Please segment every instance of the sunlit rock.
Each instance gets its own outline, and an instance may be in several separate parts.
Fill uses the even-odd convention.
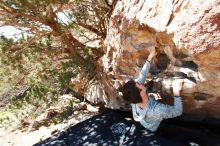
[[[185,118],[200,121],[206,118],[216,118],[220,119],[220,47],[220,0],[214,0],[210,1],[200,0],[191,1],[187,0],[172,1],[164,0],[147,0],[143,1],[127,0],[120,0],[116,5],[111,18],[105,43],[106,46],[105,55],[102,59],[104,72],[114,77],[113,80],[119,84],[123,84],[127,79],[137,77],[140,70],[149,53],[147,50],[150,47],[155,47],[158,53],[152,63],[152,67],[148,79],[153,79],[153,81],[161,84],[161,96],[171,96],[171,82],[177,78],[184,78],[183,89],[181,93],[183,97]],[[115,100],[111,105],[116,105],[119,100]],[[114,91],[111,88],[110,92]]]

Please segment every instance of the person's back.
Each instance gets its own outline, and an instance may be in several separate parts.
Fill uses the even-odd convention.
[[[156,55],[155,48],[151,48],[149,57],[142,68],[138,77],[135,81],[133,80],[130,81],[126,83],[125,84],[123,88],[123,97],[127,102],[131,103],[133,117],[135,121],[139,121],[144,127],[153,132],[156,131],[160,124],[163,119],[173,118],[182,114],[182,101],[180,95],[180,91],[182,87],[182,80],[180,79],[176,80],[172,83],[173,89],[174,99],[174,103],[172,106],[170,105],[163,104],[157,101],[152,97],[148,97],[146,90],[146,89],[143,85],[149,72],[150,68],[150,62],[155,55]]]
[[[138,106],[138,104],[131,104],[132,106],[132,111],[133,117],[135,121],[139,121],[143,126],[153,132],[156,131],[160,124],[163,119],[173,118],[182,114],[182,104],[181,97],[176,97],[178,96],[174,97],[174,103],[172,106],[170,105],[163,104],[155,100],[154,97],[149,97],[148,103],[146,105],[143,109]]]

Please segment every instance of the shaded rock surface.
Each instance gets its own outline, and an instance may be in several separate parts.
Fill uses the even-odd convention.
[[[208,118],[220,119],[220,30],[220,0],[214,0],[210,1],[200,0],[193,1],[185,0],[148,0],[144,1],[140,0],[120,0],[116,5],[111,18],[105,43],[106,46],[105,55],[102,59],[103,65],[103,70],[111,81],[113,88],[105,93],[110,98],[115,98],[109,105],[113,108],[124,108],[124,104],[121,100],[119,92],[115,92],[126,80],[137,76],[149,53],[146,48],[155,47],[158,53],[152,64],[148,81],[153,81],[149,92],[159,92],[162,97],[167,96],[172,96],[171,83],[176,78],[183,78],[184,82],[183,89],[181,93],[183,97],[184,109],[184,119],[191,120],[202,121]],[[105,100],[108,106],[109,102]]]

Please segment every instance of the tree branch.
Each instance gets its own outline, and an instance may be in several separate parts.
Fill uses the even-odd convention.
[[[106,5],[110,8],[111,8],[111,6],[108,2],[108,0],[104,0]]]
[[[22,51],[26,48],[30,47],[35,41],[36,43],[36,40],[38,40],[43,37],[47,35],[51,34],[51,32],[45,32],[47,31],[39,33],[37,33],[39,34],[35,36],[37,37],[33,37],[27,41],[28,42],[23,44],[17,45],[15,45],[8,49],[11,51],[16,52],[16,54],[18,54],[22,53]],[[23,48],[24,49],[19,49],[19,48]],[[20,50],[17,50],[18,49]]]
[[[31,16],[33,15],[23,13],[16,11],[17,10],[13,8],[6,5],[4,2],[0,1],[0,8],[1,8],[7,12],[7,13],[12,15],[16,17],[17,16],[22,16],[31,20],[37,21],[43,24],[48,24],[41,18],[39,18],[35,16]]]
[[[60,4],[60,5],[54,12],[55,14],[59,12],[62,12],[64,8],[64,4]],[[69,3],[69,2],[68,1],[68,3]]]
[[[98,35],[98,36],[102,36],[103,38],[103,35],[100,31],[95,28],[92,27],[92,26],[85,24],[84,24],[80,22],[74,22],[75,24],[87,29],[88,30],[89,30],[94,33]]]

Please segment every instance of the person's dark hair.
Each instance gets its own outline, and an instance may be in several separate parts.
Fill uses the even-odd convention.
[[[138,87],[136,87],[136,82],[134,80],[130,80],[126,83],[125,83],[122,89],[123,99],[129,103],[133,103],[134,104],[142,102],[142,99],[140,95],[140,91]]]

